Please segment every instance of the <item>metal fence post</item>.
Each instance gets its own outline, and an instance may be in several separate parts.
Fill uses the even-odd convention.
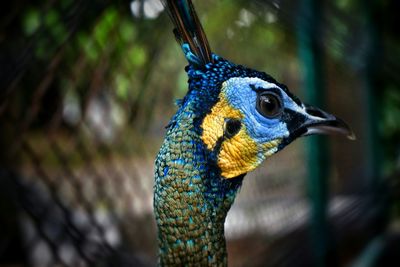
[[[311,205],[311,210],[310,223],[312,244],[315,255],[315,266],[325,266],[333,264],[328,257],[330,249],[328,222],[327,221],[328,187],[329,165],[329,155],[326,141],[324,137],[314,136],[306,140],[307,148],[308,192]],[[305,98],[309,104],[324,107],[324,83],[322,65],[322,50],[319,42],[321,35],[320,30],[322,14],[322,3],[318,0],[302,0],[300,6],[300,11],[297,31],[299,47],[299,52],[302,65],[304,84],[303,83]]]

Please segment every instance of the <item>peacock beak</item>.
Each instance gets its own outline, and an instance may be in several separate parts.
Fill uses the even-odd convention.
[[[305,119],[303,123],[298,127],[299,136],[305,136],[317,134],[337,134],[346,136],[349,140],[355,140],[356,136],[352,130],[344,121],[339,118],[324,111],[315,107],[309,105],[305,105]]]

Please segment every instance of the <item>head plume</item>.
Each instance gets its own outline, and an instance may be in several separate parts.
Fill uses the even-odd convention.
[[[213,63],[213,58],[209,44],[206,36],[198,17],[191,0],[162,0],[163,4],[168,11],[170,17],[175,27],[174,32],[177,40],[183,48],[186,57],[191,64],[197,67],[203,67],[208,63]]]

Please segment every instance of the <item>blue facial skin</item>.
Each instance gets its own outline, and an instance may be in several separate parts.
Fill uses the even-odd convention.
[[[179,108],[176,115],[170,120],[170,126],[178,122],[176,118],[187,104],[191,103],[202,107],[196,108],[195,116],[202,119],[208,113],[218,100],[219,94],[221,92],[222,84],[232,78],[249,78],[247,77],[259,78],[259,80],[268,81],[272,83],[277,83],[272,77],[265,73],[250,69],[241,65],[237,65],[220,57],[216,54],[212,54],[215,63],[209,63],[203,67],[199,66],[198,60],[194,54],[190,50],[187,44],[183,44],[182,47],[186,58],[190,64],[185,69],[189,77],[189,90],[186,96],[182,100],[178,102]],[[201,121],[199,123],[200,126]]]
[[[264,91],[270,91],[277,92],[281,99],[284,112],[292,111],[298,113],[305,113],[304,107],[300,102],[301,106],[292,99],[278,84],[269,82],[258,78],[251,78],[245,77],[243,78],[232,78],[226,81],[223,92],[229,103],[234,107],[242,112],[244,116],[243,122],[251,138],[259,144],[265,143],[278,138],[286,138],[290,135],[287,124],[282,115],[275,118],[267,118],[260,114],[256,109],[257,93],[260,93]]]

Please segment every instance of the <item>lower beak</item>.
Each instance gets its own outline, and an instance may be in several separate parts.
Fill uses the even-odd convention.
[[[354,133],[351,129],[343,120],[312,106],[306,105],[305,108],[307,115],[305,120],[300,126],[301,132],[300,136],[304,136],[316,134],[337,134],[346,136],[349,140],[355,140],[356,137]]]

